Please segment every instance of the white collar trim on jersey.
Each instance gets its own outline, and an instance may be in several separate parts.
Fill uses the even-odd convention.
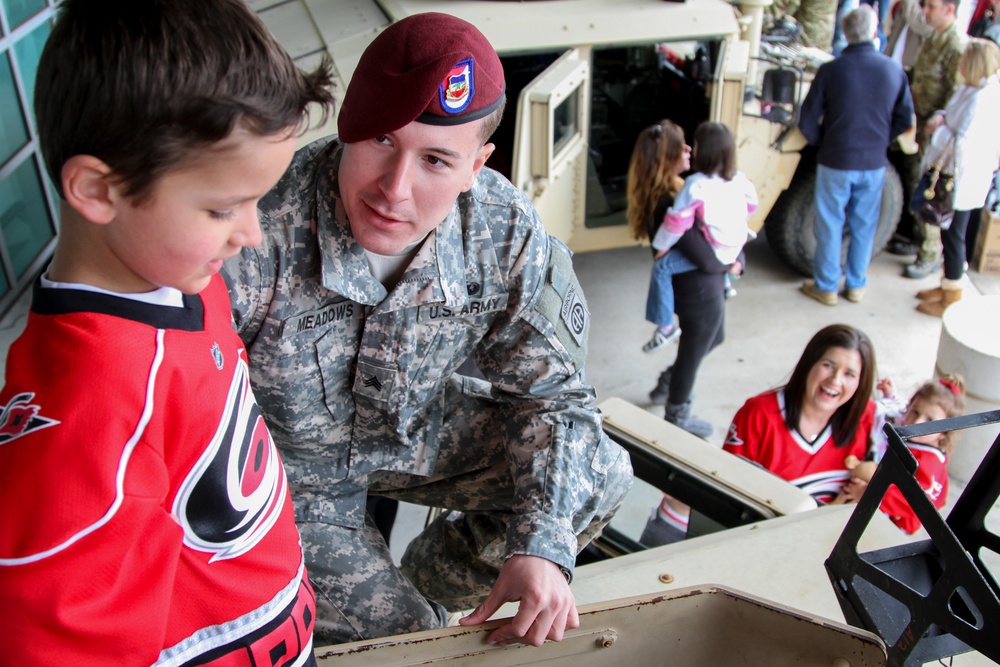
[[[43,274],[41,278],[41,285],[46,288],[55,289],[75,289],[124,298],[154,305],[177,307],[183,307],[183,293],[173,288],[164,287],[145,293],[117,293],[90,285],[79,283],[69,283],[52,281]]]

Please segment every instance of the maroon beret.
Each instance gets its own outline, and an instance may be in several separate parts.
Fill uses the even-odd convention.
[[[468,22],[444,13],[421,13],[403,19],[389,26],[365,50],[348,86],[338,119],[339,138],[346,142],[358,142],[397,130],[413,121],[436,125],[457,125],[485,117],[499,107],[505,88],[503,69],[495,50],[482,33]]]

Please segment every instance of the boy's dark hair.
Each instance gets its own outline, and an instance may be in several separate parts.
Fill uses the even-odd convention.
[[[733,179],[737,172],[735,140],[729,127],[721,123],[707,121],[700,124],[696,129],[693,137],[695,148],[692,167],[694,171],[710,175],[718,175],[728,181]]]
[[[36,75],[35,106],[41,149],[49,175],[62,197],[61,169],[73,155],[93,155],[107,164],[133,204],[143,203],[159,178],[191,157],[193,151],[223,139],[239,126],[261,137],[303,124],[309,103],[322,104],[325,118],[332,104],[330,64],[326,59],[313,73],[303,74],[244,0],[63,0],[52,32],[44,48]]]
[[[858,387],[849,401],[837,409],[830,421],[835,445],[839,447],[852,442],[873,392],[876,360],[873,346],[866,334],[850,325],[834,324],[823,328],[814,335],[805,348],[784,390],[785,398],[785,422],[789,429],[798,429],[802,406],[805,399],[807,378],[814,365],[833,347],[859,351],[861,366]]]

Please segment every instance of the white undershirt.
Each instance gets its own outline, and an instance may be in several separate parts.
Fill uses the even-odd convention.
[[[183,293],[175,288],[164,287],[145,293],[117,293],[90,285],[78,283],[55,282],[49,279],[43,274],[41,278],[41,285],[46,288],[55,289],[75,289],[124,298],[155,305],[178,307],[183,307]]]
[[[389,292],[395,287],[407,267],[417,252],[424,239],[421,239],[403,249],[401,253],[393,255],[383,255],[365,250],[371,273]]]

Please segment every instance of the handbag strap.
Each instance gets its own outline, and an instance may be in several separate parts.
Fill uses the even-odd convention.
[[[936,160],[933,166],[935,177],[944,168],[951,167],[951,171],[954,171],[954,164],[956,137],[952,131],[952,139]]]

